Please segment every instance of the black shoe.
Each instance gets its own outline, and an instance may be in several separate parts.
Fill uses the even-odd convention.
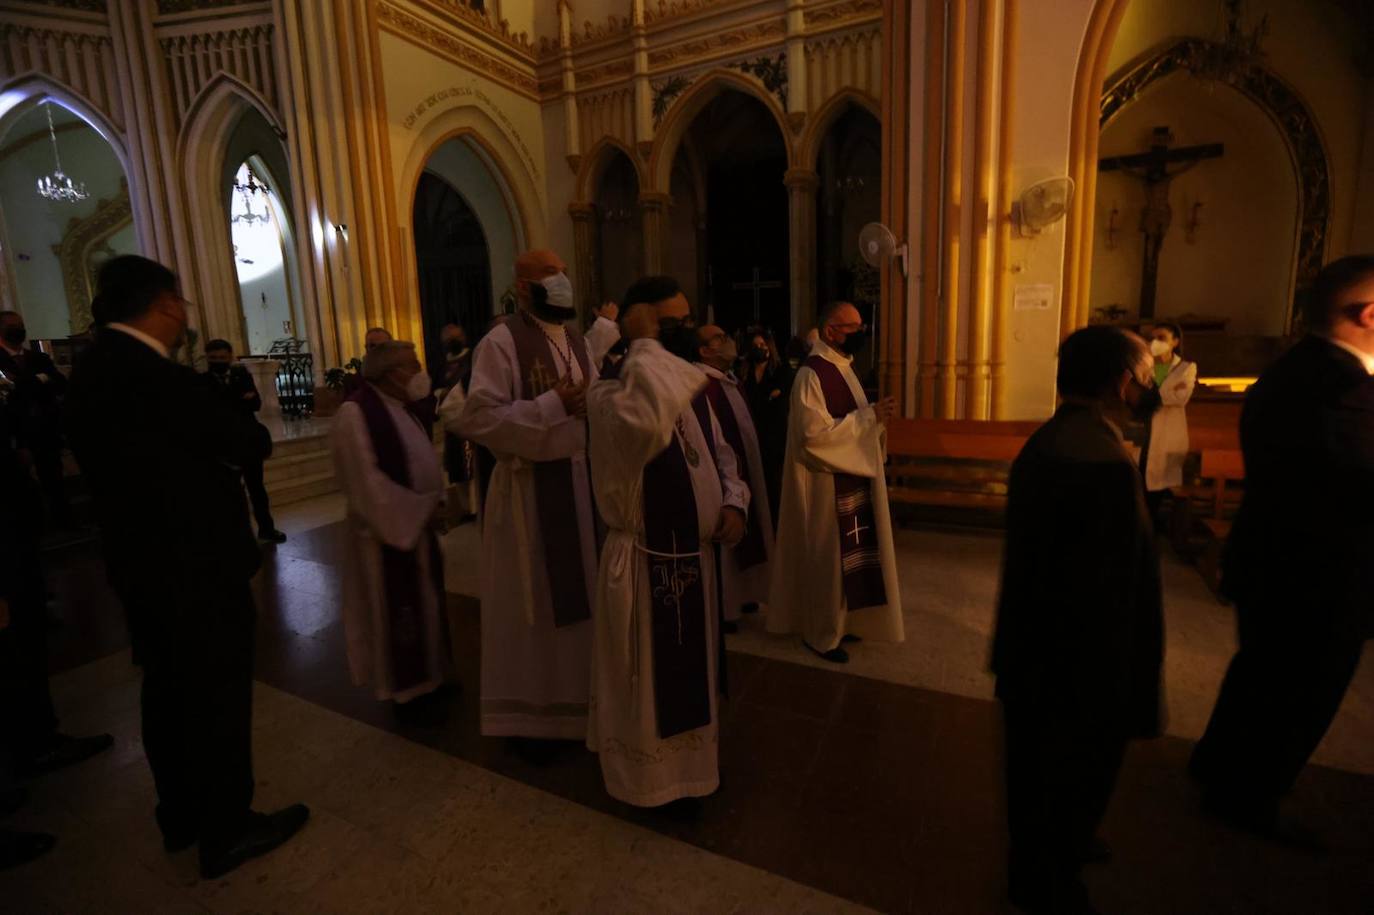
[[[309,810],[304,804],[295,804],[271,814],[249,813],[247,824],[237,835],[227,841],[216,842],[212,845],[201,842],[200,868],[202,879],[211,880],[224,876],[249,860],[263,855],[279,847],[295,835],[309,819]]]
[[[1320,833],[1303,823],[1280,814],[1275,803],[1248,803],[1213,792],[1204,793],[1203,812],[1237,830],[1276,844],[1297,850],[1321,854],[1329,852],[1331,847]]]
[[[809,644],[804,642],[807,648],[811,650],[816,655],[827,661],[838,664],[843,664],[849,662],[849,657],[847,652],[843,648],[837,647],[827,651],[822,651]]]
[[[416,727],[437,727],[447,723],[448,705],[445,697],[449,691],[441,689],[419,696],[405,703],[392,702],[393,714],[400,723]]]
[[[567,741],[521,737],[509,737],[507,741],[508,748],[523,761],[531,765],[539,767],[546,766],[552,762],[558,753],[560,747],[568,743]]]
[[[258,535],[259,541],[264,543],[281,544],[287,542],[287,535],[279,530],[273,529],[260,531]]]
[[[56,843],[56,837],[51,834],[0,830],[0,871],[27,863],[49,852]]]
[[[0,818],[8,817],[23,807],[29,799],[29,791],[22,786],[14,786],[0,792]]]
[[[862,637],[852,634],[846,634],[841,637],[841,643],[858,643],[862,641]]]
[[[721,626],[723,634],[737,634],[739,631],[738,623],[734,621],[723,621]]]
[[[79,738],[56,733],[46,747],[21,760],[17,766],[19,773],[27,778],[52,772],[83,761],[111,748],[114,742],[112,735],[106,734]]]

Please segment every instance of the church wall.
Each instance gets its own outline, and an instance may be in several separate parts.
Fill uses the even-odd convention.
[[[565,110],[559,102],[544,104],[541,111],[545,152],[546,185],[549,203],[548,246],[562,257],[568,268],[568,275],[576,287],[578,268],[576,262],[573,223],[568,214],[568,204],[576,199],[576,170],[569,166],[568,161]]]
[[[518,253],[516,229],[509,212],[510,202],[481,159],[462,138],[454,138],[437,149],[426,164],[426,170],[444,179],[460,193],[480,222],[486,239],[491,265],[493,307],[499,308],[500,297],[512,281],[514,260]]]
[[[1226,318],[1230,332],[1278,336],[1285,332],[1293,285],[1298,199],[1297,179],[1287,145],[1266,113],[1236,91],[1220,86],[1211,91],[1185,73],[1158,83],[1125,109],[1103,131],[1099,153],[1103,157],[1136,153],[1148,148],[1151,128],[1168,123],[1179,146],[1219,142],[1226,146],[1223,158],[1201,162],[1171,182],[1172,223],[1162,246],[1155,314],[1160,318],[1193,315]],[[1093,309],[1116,304],[1138,314],[1143,253],[1139,222],[1145,196],[1141,180],[1119,171],[1099,175],[1096,209],[1096,233],[1090,302]],[[1187,226],[1194,203],[1201,203],[1200,225],[1191,244],[1187,239]],[[1118,210],[1116,247],[1109,250],[1106,232],[1113,206]]]

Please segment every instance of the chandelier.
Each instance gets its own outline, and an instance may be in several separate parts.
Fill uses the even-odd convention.
[[[1225,31],[1222,41],[1197,44],[1186,66],[1195,76],[1213,83],[1223,83],[1234,86],[1242,83],[1252,70],[1262,64],[1265,56],[1261,45],[1268,32],[1268,15],[1262,16],[1256,25],[1248,29],[1242,26],[1241,0],[1224,0],[1225,18]]]
[[[38,179],[36,183],[38,195],[54,202],[66,202],[73,203],[86,199],[89,195],[83,182],[75,182],[65,174],[62,168],[51,113],[50,103],[45,102],[44,105],[55,164],[55,169],[51,174]]]
[[[266,196],[267,186],[259,180],[246,163],[233,180],[232,188],[241,195],[243,203],[242,210],[232,216],[231,223],[252,227],[265,224],[270,221],[270,216],[266,209]],[[252,208],[252,199],[260,193],[264,194],[263,212],[254,212]],[[246,182],[241,181],[239,176],[246,174]]]

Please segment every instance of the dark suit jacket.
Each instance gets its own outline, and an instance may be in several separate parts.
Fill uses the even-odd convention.
[[[1309,336],[1294,346],[1263,374],[1247,395],[1241,419],[1241,440],[1246,472],[1244,497],[1229,539],[1224,564],[1223,590],[1237,600],[1242,629],[1256,625],[1275,638],[1326,633],[1355,637],[1374,635],[1374,381],[1358,358],[1321,337]]]
[[[1161,730],[1160,678],[1163,655],[1163,623],[1159,559],[1145,506],[1142,478],[1117,430],[1095,408],[1066,404],[1031,437],[1011,468],[1004,564],[992,662],[1000,698],[1028,702],[1045,712],[1088,726],[1118,729],[1123,736],[1152,736]]]
[[[262,409],[262,400],[251,374],[243,365],[232,365],[227,375],[221,376],[206,371],[204,377],[217,397],[222,399],[227,408],[240,415],[243,426],[251,436],[248,453],[261,462],[272,454],[272,440],[270,431],[256,419],[255,414]]]
[[[76,365],[68,394],[69,436],[84,477],[89,483],[103,537],[108,575],[130,614],[136,653],[140,636],[168,622],[162,614],[173,614],[181,623],[203,611],[203,595],[243,588],[261,562],[249,524],[239,470],[247,440],[241,413],[229,409],[195,371],[164,358],[143,343],[115,330],[105,330]],[[155,608],[140,617],[135,608]]]
[[[61,438],[61,409],[60,400],[67,387],[67,378],[60,372],[47,354],[35,349],[25,349],[18,359],[0,346],[0,369],[14,384],[10,407],[14,431],[22,447],[39,448],[59,447]]]

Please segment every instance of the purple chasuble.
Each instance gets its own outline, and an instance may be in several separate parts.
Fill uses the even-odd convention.
[[[549,588],[555,627],[561,627],[589,620],[591,615],[574,486],[574,466],[571,457],[557,460],[534,462],[533,469],[536,513],[544,545]],[[515,343],[522,399],[534,399],[553,388],[556,383],[571,372],[568,356],[560,351],[555,357],[555,347],[533,318],[523,311],[504,322]],[[566,340],[586,382],[593,378],[582,334],[568,325]],[[588,467],[584,461],[581,473],[588,474]]]
[[[842,473],[834,473],[836,509],[840,538],[840,558],[846,609],[850,611],[886,605],[887,599],[872,500],[872,481],[866,478]],[[839,420],[856,410],[858,405],[842,372],[831,362],[814,354],[803,363],[818,376],[830,416]]]
[[[649,571],[652,603],[652,644],[655,705],[659,738],[664,739],[710,724],[711,716],[706,623],[707,603],[704,588],[698,513],[690,468],[704,459],[682,435],[681,420],[667,447],[644,467],[643,476],[644,543]]]
[[[415,550],[403,551],[380,543],[390,653],[395,691],[404,691],[424,681],[428,672],[422,616],[423,597],[418,553],[421,548],[431,551],[431,573],[435,575],[439,594],[443,594],[442,575],[443,565],[435,536],[426,529]],[[347,398],[359,406],[364,418],[379,469],[394,482],[407,488],[412,488],[405,449],[391,414],[376,389],[369,383],[363,383]]]
[[[754,484],[750,477],[749,463],[744,440],[735,412],[722,382],[713,376],[708,376],[708,383],[705,394],[716,414],[725,440],[734,451],[741,480],[754,492]],[[757,511],[749,511],[745,536],[733,549],[736,565],[741,572],[766,562],[767,554],[761,520]]]

